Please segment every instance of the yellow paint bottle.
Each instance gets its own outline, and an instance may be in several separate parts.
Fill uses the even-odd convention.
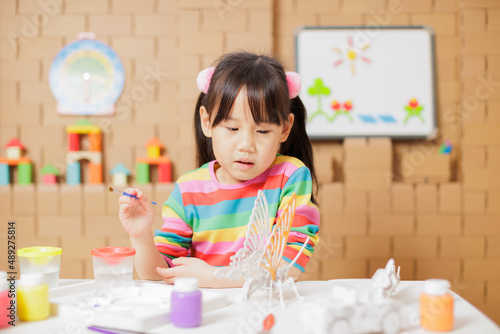
[[[17,304],[18,316],[21,321],[36,321],[45,319],[50,315],[49,286],[44,281],[43,274],[37,273],[27,273],[22,275],[18,285]]]
[[[448,281],[443,279],[429,279],[425,281],[423,292],[420,297],[420,316],[422,328],[429,331],[444,332],[453,330],[454,320],[454,301],[452,296],[449,291],[450,285]]]

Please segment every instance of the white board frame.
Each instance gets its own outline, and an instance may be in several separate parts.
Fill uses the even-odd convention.
[[[405,26],[383,27],[344,26],[342,27],[299,27],[295,35],[296,69],[302,78],[302,87],[299,95],[306,108],[308,116],[307,131],[311,139],[336,139],[348,137],[388,137],[398,139],[431,139],[437,136],[436,100],[435,41],[433,29],[426,26]],[[330,89],[330,94],[320,99],[309,94],[308,90],[319,76]],[[332,121],[335,110],[330,107],[333,99],[340,101],[341,107],[345,101],[352,100],[353,108],[347,113],[341,113]],[[357,56],[352,63],[355,64],[353,73],[346,51],[350,47],[345,36],[351,36],[351,50],[355,51]],[[383,89],[392,81],[397,81],[393,85],[394,89],[403,91],[395,94],[394,101],[386,98],[393,96]],[[387,52],[382,49],[392,42],[402,46],[396,47]],[[411,97],[416,97],[419,105],[415,107],[410,106]],[[405,80],[402,73],[411,73],[411,79]],[[421,106],[420,112],[410,115],[410,110],[414,112]],[[325,113],[313,115],[319,108]],[[396,66],[396,71],[387,71],[389,67]],[[311,54],[324,55],[312,59]],[[416,68],[409,68],[409,64],[417,64]],[[366,61],[359,61],[362,56],[366,57]],[[416,94],[410,94],[409,90],[414,90]],[[381,80],[380,73],[386,74]],[[370,56],[376,58],[371,61]],[[413,42],[415,47],[411,48]]]

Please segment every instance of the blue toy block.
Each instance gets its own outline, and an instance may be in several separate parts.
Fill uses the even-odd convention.
[[[10,181],[9,168],[8,164],[2,163],[0,163],[0,185],[6,185],[10,184]]]
[[[75,162],[67,164],[66,177],[66,183],[70,185],[77,185],[81,183],[81,169],[80,162]]]

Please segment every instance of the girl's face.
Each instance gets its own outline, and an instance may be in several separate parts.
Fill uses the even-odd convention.
[[[200,113],[203,132],[207,137],[211,137],[214,154],[221,167],[217,169],[216,176],[219,182],[225,184],[234,184],[255,178],[264,172],[273,162],[282,142],[286,141],[292,127],[294,118],[291,112],[286,124],[279,125],[268,123],[256,124],[253,119],[246,95],[246,90],[242,88],[236,98],[228,119],[220,122],[217,126],[213,127],[207,111],[204,106],[200,108]]]

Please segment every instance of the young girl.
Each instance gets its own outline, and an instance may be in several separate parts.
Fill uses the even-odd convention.
[[[289,274],[296,280],[304,270],[318,240],[319,216],[312,189],[315,176],[311,145],[305,130],[306,110],[297,94],[300,89],[300,77],[295,73],[285,72],[281,64],[273,58],[247,53],[232,53],[222,57],[217,66],[201,71],[196,81],[201,91],[195,111],[195,129],[197,148],[197,161],[199,168],[180,177],[162,210],[164,222],[162,229],[152,234],[153,210],[149,200],[137,189],[125,190],[137,196],[140,200],[121,195],[119,218],[130,237],[132,247],[136,249],[136,271],[142,279],[163,280],[170,284],[178,277],[188,276],[197,278],[201,287],[240,287],[245,282],[217,279],[212,275],[217,266],[229,266],[230,259],[243,245],[251,212],[259,189],[263,190],[269,204],[269,217],[278,218],[294,192],[297,196],[295,216],[281,262],[292,262],[308,236],[310,240]]]

